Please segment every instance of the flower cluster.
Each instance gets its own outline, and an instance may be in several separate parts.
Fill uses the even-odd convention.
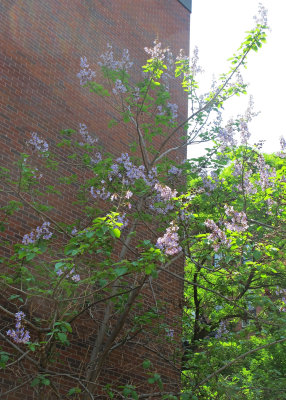
[[[31,133],[32,138],[28,141],[28,144],[30,144],[35,147],[33,148],[38,151],[43,154],[41,155],[46,155],[48,151],[49,147],[47,142],[39,137],[37,133],[36,132],[32,132],[34,133]]]
[[[212,233],[208,236],[208,240],[211,242],[212,246],[216,252],[220,250],[221,245],[225,245],[226,247],[230,247],[231,243],[231,242],[226,236],[224,232],[217,226],[213,220],[207,219],[205,222],[206,227],[212,231]]]
[[[149,204],[149,208],[157,213],[162,214],[168,214],[168,212],[173,210],[174,209],[174,205],[170,203],[173,197],[176,197],[178,191],[174,190],[167,186],[164,186],[158,183],[156,183],[154,187],[158,194],[151,199],[151,203]],[[163,203],[163,205],[159,206],[155,205],[155,203]]]
[[[167,67],[165,71],[162,76],[162,80],[164,83],[167,90],[169,89],[169,80],[171,80],[175,78],[175,60],[173,55],[171,51],[167,48],[166,50],[164,63],[166,66]]]
[[[243,182],[238,184],[237,186],[238,190],[245,192],[245,194],[255,194],[257,191],[256,187],[253,184],[250,180],[250,178],[252,175],[252,171],[251,169],[247,170],[244,169],[242,164],[238,162],[234,163],[234,168],[233,175],[239,177],[243,176]]]
[[[215,336],[216,339],[221,338],[228,334],[229,332],[228,328],[227,330],[227,325],[226,321],[221,321],[217,330]]]
[[[262,190],[266,190],[268,187],[272,187],[274,185],[273,181],[276,176],[276,171],[269,166],[265,161],[264,157],[260,154],[257,161],[255,164],[258,169],[260,177],[260,179],[259,183],[262,189]]]
[[[80,84],[83,85],[87,84],[88,81],[92,81],[95,77],[96,75],[95,71],[94,71],[89,68],[89,64],[87,64],[87,58],[85,57],[81,57],[81,61],[80,63],[81,69],[77,76],[80,80]]]
[[[198,53],[199,51],[197,46],[195,46],[193,51],[193,55],[190,61],[190,70],[193,77],[198,74],[204,72],[203,68],[198,64],[199,60],[199,56]]]
[[[104,186],[100,189],[96,189],[92,186],[90,189],[90,191],[91,195],[95,198],[101,198],[103,200],[108,200],[106,199],[110,198],[111,194],[109,191],[106,191]],[[102,181],[103,185],[105,182],[106,181]]]
[[[237,143],[235,139],[234,138],[235,132],[233,126],[233,122],[231,119],[226,126],[225,128],[221,128],[218,133],[217,138],[221,145],[220,146],[220,147],[222,151],[227,147],[231,146],[235,146]]]
[[[174,333],[175,333],[174,329],[168,328],[166,328],[166,336],[171,338],[174,337]]]
[[[75,274],[75,270],[73,267],[68,274],[67,273],[66,278],[70,278],[72,281],[76,282],[76,283],[80,281],[80,276],[79,274]],[[57,275],[60,276],[64,274],[67,268],[66,267],[62,270],[63,269],[58,269],[56,272]]]
[[[117,216],[117,223],[122,225],[120,225],[117,227],[121,230],[122,230],[126,227],[128,226],[128,220],[126,218],[126,214],[124,213],[121,215]]]
[[[202,175],[202,183],[206,191],[206,195],[210,196],[210,192],[214,191],[217,188],[220,181],[217,175],[213,170],[210,175],[211,176],[205,175],[207,174]]]
[[[167,228],[166,232],[163,237],[159,238],[158,238],[156,246],[163,251],[167,255],[174,255],[178,253],[182,250],[181,246],[179,246],[179,236],[177,232],[179,228],[178,227],[173,221],[172,221],[169,228]]]
[[[154,187],[160,195],[161,199],[165,201],[169,201],[173,199],[172,198],[176,197],[177,193],[177,191],[172,189],[166,185],[167,186],[164,186],[158,183],[156,183]]]
[[[181,175],[182,172],[183,171],[175,166],[173,166],[168,170],[168,174],[169,174],[177,176]]]
[[[83,146],[86,143],[90,145],[94,145],[98,140],[97,138],[93,138],[89,135],[86,124],[80,123],[79,126],[80,129],[79,132],[85,143],[80,142],[79,145]]]
[[[158,111],[157,115],[160,116],[170,115],[170,122],[173,123],[178,116],[178,106],[177,104],[168,102],[165,110],[162,105],[160,105],[157,107]]]
[[[25,246],[26,245],[34,243],[41,238],[47,240],[48,240],[52,237],[53,233],[49,231],[50,223],[51,222],[45,222],[41,225],[43,226],[39,226],[34,230],[29,233],[30,234],[25,234],[22,240],[22,242]]]
[[[268,25],[268,12],[266,8],[261,4],[263,3],[259,3],[258,14],[259,14],[258,16],[254,16],[253,18],[255,21],[257,25],[261,25],[266,26]]]
[[[29,331],[25,330],[22,323],[22,318],[26,318],[24,312],[20,311],[15,314],[16,323],[15,325],[15,329],[10,329],[7,331],[7,335],[11,337],[17,343],[27,344],[28,343],[30,339],[30,335]]]
[[[246,144],[247,144],[249,139],[251,135],[249,131],[248,125],[246,121],[242,120],[241,120],[239,125],[239,129],[241,137],[241,143],[245,145]]]
[[[102,162],[102,156],[100,152],[97,152],[95,155],[95,157],[91,157],[90,162],[92,164],[98,164],[101,160]]]
[[[103,60],[98,62],[98,63],[101,67],[105,67],[112,70],[123,70],[127,71],[133,66],[133,62],[130,61],[130,58],[128,49],[124,49],[122,53],[122,57],[120,61],[118,60],[114,60],[114,56],[113,54],[112,47],[108,42],[107,47],[107,51],[99,57]]]
[[[169,50],[168,48],[162,49],[162,44],[157,39],[152,43],[154,43],[154,47],[152,48],[145,47],[144,49],[146,53],[150,55],[151,59],[154,59],[160,61],[164,60],[166,52]]]
[[[150,171],[146,174],[145,167],[142,165],[138,167],[131,161],[129,156],[127,153],[123,153],[120,157],[115,160],[115,163],[111,166],[111,170],[109,174],[109,181],[112,181],[115,176],[121,179],[123,184],[128,185],[133,185],[137,179],[143,179],[145,183],[149,186],[153,186],[157,181],[156,177],[157,173],[156,166]],[[120,172],[121,170],[121,165],[125,171]]]
[[[113,93],[117,95],[117,94],[121,93],[122,94],[127,92],[127,88],[124,85],[120,79],[117,79],[115,83],[115,86],[112,91],[113,91]]]
[[[286,289],[280,289],[278,286],[275,292],[276,295],[282,298],[281,299],[281,300],[284,305],[280,307],[280,311],[285,312],[286,312]]]
[[[246,230],[247,230],[248,226],[246,214],[243,212],[236,212],[232,206],[225,205],[224,207],[227,216],[231,217],[231,222],[225,222],[225,224],[226,228],[233,231],[242,232]]]

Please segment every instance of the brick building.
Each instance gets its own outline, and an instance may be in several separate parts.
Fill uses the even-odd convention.
[[[76,75],[79,70],[79,57],[86,56],[91,65],[96,65],[101,54],[105,51],[107,42],[112,44],[115,54],[127,47],[137,70],[145,62],[146,58],[143,48],[152,46],[154,39],[158,38],[164,46],[169,46],[176,55],[182,47],[188,54],[191,0],[47,0],[2,0],[0,6],[1,23],[0,27],[1,109],[0,113],[1,141],[0,164],[8,169],[17,161],[19,154],[24,151],[30,132],[37,132],[52,143],[59,131],[68,128],[76,129],[79,123],[84,121],[90,131],[95,132],[104,148],[116,155],[126,150],[132,134],[128,129],[106,128],[112,112],[106,108],[104,103],[93,97],[79,85]],[[152,346],[139,351],[130,345],[124,352],[115,351],[101,377],[103,386],[118,379],[118,385],[135,383],[141,385],[141,391],[145,393],[146,375],[143,382],[141,378],[142,372],[138,366],[146,358],[151,359],[161,372],[164,390],[178,392],[180,385],[180,368],[173,369],[164,362],[164,358],[152,354]],[[182,284],[165,279],[159,280],[157,290],[169,305],[166,309],[166,320],[171,314],[175,324],[179,323]],[[32,213],[18,213],[16,220],[4,234],[4,240],[12,242],[18,241],[37,224],[37,217]],[[55,203],[56,209],[55,220],[63,218],[67,221],[77,213],[76,208],[66,206],[64,202]],[[5,399],[26,399],[37,398],[27,385],[8,394]],[[175,86],[173,92],[173,100],[179,105],[180,117],[184,118],[187,114],[187,100]],[[3,393],[16,386],[19,370],[15,368],[15,378],[8,369],[2,380]],[[63,357],[77,368],[76,360],[81,361],[80,346],[88,346],[84,340],[74,353],[63,352]],[[7,202],[7,193],[0,192],[1,205]],[[6,324],[1,327],[1,332],[5,334]],[[109,396],[100,394],[98,398],[105,399]],[[54,399],[53,395],[49,394],[45,398]],[[182,262],[177,268],[182,272]],[[180,153],[180,158],[184,158],[184,153]],[[64,193],[69,198],[70,192]],[[4,350],[8,349],[4,342]]]

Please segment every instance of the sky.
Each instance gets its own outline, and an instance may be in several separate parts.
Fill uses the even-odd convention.
[[[279,138],[283,135],[286,139],[286,125],[285,121],[286,109],[286,56],[285,47],[286,31],[285,26],[286,0],[193,0],[190,30],[190,57],[194,46],[198,46],[199,52],[200,64],[206,72],[200,76],[200,81],[203,81],[203,91],[208,91],[213,75],[217,76],[229,70],[227,59],[232,56],[246,36],[245,32],[255,26],[253,16],[257,14],[259,1],[268,9],[268,19],[271,30],[268,34],[267,43],[257,52],[252,52],[249,56],[247,69],[243,69],[242,73],[245,83],[249,83],[248,95],[230,99],[223,112],[225,121],[239,114],[244,114],[248,104],[249,94],[253,95],[254,101],[254,110],[261,113],[249,124],[253,144],[261,139],[266,141],[262,150],[268,153],[280,151]]]

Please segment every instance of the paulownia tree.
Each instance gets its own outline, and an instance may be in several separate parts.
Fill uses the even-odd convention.
[[[283,218],[282,190],[284,186],[283,169],[276,158],[265,160],[259,149],[251,150],[247,142],[247,124],[249,117],[240,117],[223,129],[219,110],[230,97],[247,92],[238,70],[246,64],[248,54],[262,45],[266,38],[267,24],[265,10],[260,8],[260,18],[232,59],[230,71],[223,75],[207,94],[199,97],[197,76],[200,71],[196,51],[190,63],[182,53],[175,58],[168,48],[164,49],[158,41],[152,49],[145,48],[149,58],[143,67],[143,78],[135,84],[128,51],[124,49],[121,60],[115,60],[110,44],[101,58],[98,73],[91,69],[83,56],[78,77],[83,88],[108,103],[118,117],[110,121],[110,125],[126,124],[134,133],[129,152],[116,156],[106,153],[84,123],[80,123],[79,130],[66,129],[61,132],[62,139],[54,147],[34,131],[13,172],[3,167],[0,171],[8,202],[3,208],[2,230],[7,232],[23,209],[39,222],[16,243],[4,242],[5,251],[2,258],[1,287],[3,320],[0,333],[3,344],[0,361],[5,373],[16,375],[16,379],[7,390],[2,392],[3,399],[30,387],[36,397],[43,399],[68,398],[93,399],[128,398],[176,398],[195,399],[199,396],[213,395],[206,382],[213,382],[213,377],[221,376],[220,390],[223,378],[216,354],[224,344],[210,340],[211,332],[227,329],[232,321],[251,320],[260,328],[262,321],[267,321],[273,309],[283,319],[271,291],[275,286],[277,300],[283,289],[276,274],[281,274],[281,250],[280,235]],[[174,314],[165,319],[166,302],[159,291],[169,291],[166,276],[172,282],[186,282],[186,350],[182,348],[180,323]],[[169,88],[173,79],[178,79],[190,101],[191,113],[187,120],[180,120],[177,105],[172,102]],[[183,157],[185,146],[213,140],[216,144],[203,158],[193,161],[175,163],[176,156]],[[160,371],[158,359],[180,373],[182,356],[188,371],[184,373],[186,388],[182,394],[179,381],[172,382]],[[62,200],[69,206],[65,193],[72,192],[70,210],[76,206],[78,214],[63,222],[58,215],[55,204]],[[244,134],[242,146],[221,148],[222,138],[231,142],[235,128]],[[118,359],[131,350],[142,357],[130,363],[128,368]],[[262,317],[254,318],[247,305],[257,305],[258,299],[262,302]],[[268,345],[281,341],[279,328],[269,343],[265,334],[260,337]],[[132,369],[140,370],[148,382],[143,384],[134,377]],[[178,272],[178,264],[187,260],[186,276]],[[259,214],[260,201],[270,214],[262,219]],[[254,187],[257,192],[249,193],[247,187]],[[209,347],[209,353],[203,353],[204,346]],[[188,181],[191,186],[190,192],[185,188]],[[211,357],[208,365],[203,355]]]

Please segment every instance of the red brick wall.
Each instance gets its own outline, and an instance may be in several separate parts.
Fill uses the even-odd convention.
[[[81,56],[86,56],[91,67],[96,66],[100,55],[105,51],[107,42],[113,46],[115,54],[120,55],[122,49],[128,48],[132,59],[135,63],[133,69],[137,71],[147,58],[143,47],[151,47],[156,36],[162,42],[164,47],[169,46],[176,55],[182,47],[188,54],[189,42],[189,12],[176,0],[12,0],[0,0],[0,69],[1,79],[0,126],[1,140],[0,165],[10,168],[18,158],[19,153],[24,151],[26,142],[32,132],[37,132],[52,144],[60,130],[67,128],[77,129],[79,122],[85,123],[90,132],[95,132],[104,148],[116,154],[126,151],[132,136],[131,127],[107,129],[107,124],[113,113],[94,96],[80,86],[75,74],[80,70],[79,61]],[[115,352],[102,378],[104,384],[117,379],[120,385],[124,382],[139,382],[135,367],[149,354],[147,350],[143,349],[140,357],[131,344],[127,350]],[[156,290],[166,302],[166,321],[175,324],[180,316],[180,300],[182,296],[182,285],[166,276],[156,282]],[[18,240],[38,224],[37,216],[26,210],[17,215],[16,221],[4,235],[5,240],[13,241]],[[73,201],[68,188],[64,195],[64,200],[56,203],[55,219],[59,220],[63,218],[68,222],[78,211],[69,205]],[[154,362],[158,367],[168,388],[178,388],[180,376],[179,371],[175,372],[153,355]],[[83,327],[82,342],[74,343],[65,358],[76,365],[76,360],[81,360],[80,346],[86,346],[89,339]],[[187,115],[187,100],[177,88],[173,88],[172,102],[178,103],[182,118]],[[24,389],[7,399],[31,399],[31,394]],[[6,194],[0,192],[0,203],[4,205],[7,199]],[[6,391],[9,386],[9,378],[2,382]],[[168,346],[161,350],[164,355]],[[185,155],[181,152],[180,159]]]

